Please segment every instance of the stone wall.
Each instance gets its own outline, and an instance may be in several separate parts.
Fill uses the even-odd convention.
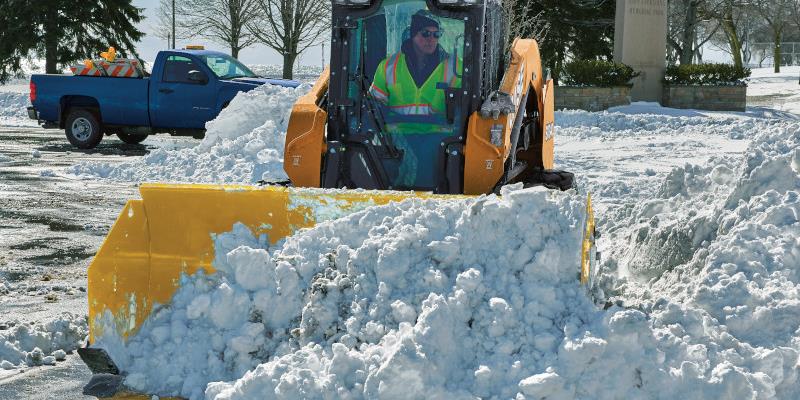
[[[630,104],[630,92],[631,88],[627,86],[602,87],[555,86],[555,109],[580,109],[590,111],[601,111],[612,107]]]
[[[685,109],[695,109],[717,111],[745,111],[746,107],[746,85],[730,86],[710,86],[688,85],[675,85],[665,84],[663,94],[662,105],[666,107]]]

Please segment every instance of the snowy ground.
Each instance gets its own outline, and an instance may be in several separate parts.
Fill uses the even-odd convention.
[[[775,74],[772,68],[768,68],[754,69],[750,79],[748,81],[748,106],[765,106],[777,110],[800,114],[800,66],[781,67],[781,73]]]
[[[510,191],[502,198],[458,203],[412,202],[372,209],[304,231],[271,248],[239,229],[217,239],[217,275],[187,278],[171,309],[155,316],[125,348],[108,339],[104,344],[130,373],[127,385],[151,392],[212,399],[337,397],[502,398],[798,398],[800,345],[800,122],[793,113],[800,109],[799,70],[775,76],[756,70],[748,88],[756,104],[746,113],[714,113],[665,109],[644,102],[602,113],[557,112],[557,166],[577,173],[581,193],[591,193],[597,206],[603,266],[595,295],[602,303],[595,306],[574,281],[574,272],[557,268],[575,256],[569,219],[556,223],[551,216],[580,216],[573,211],[583,195],[551,195],[538,191]],[[76,180],[103,187],[146,181],[250,182],[281,179],[282,135],[289,105],[303,90],[267,88],[236,99],[210,127],[208,137],[198,145],[162,141],[149,145],[147,155],[127,161],[100,157],[47,172],[55,182]],[[18,344],[10,366],[23,365],[33,350],[15,338],[35,335],[0,329],[0,350]],[[24,155],[0,155],[0,171]],[[209,337],[213,351],[196,344]],[[43,327],[44,335],[64,331]]]

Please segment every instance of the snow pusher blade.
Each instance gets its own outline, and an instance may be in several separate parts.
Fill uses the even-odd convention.
[[[167,304],[178,288],[181,274],[193,274],[201,269],[213,274],[212,263],[214,256],[213,235],[231,231],[235,223],[245,224],[256,236],[265,235],[272,244],[302,228],[310,227],[321,221],[340,217],[373,205],[378,205],[413,197],[457,198],[462,196],[442,195],[414,192],[328,190],[269,186],[242,186],[143,184],[140,188],[142,199],[128,201],[88,269],[89,326],[91,344],[106,329],[114,329],[117,336],[126,338],[137,330],[150,314],[154,306]]]

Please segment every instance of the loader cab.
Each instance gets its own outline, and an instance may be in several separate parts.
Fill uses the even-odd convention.
[[[329,117],[327,135],[328,148],[322,178],[322,187],[338,187],[432,191],[436,193],[461,193],[463,186],[463,148],[469,115],[477,110],[491,87],[496,87],[502,62],[484,59],[501,57],[502,46],[496,46],[503,34],[497,27],[502,25],[499,6],[493,2],[450,0],[333,0],[330,86],[326,105]],[[424,15],[429,23],[425,33],[411,30],[416,15]],[[421,50],[420,44],[436,48],[431,54]],[[483,65],[495,67],[485,70]]]

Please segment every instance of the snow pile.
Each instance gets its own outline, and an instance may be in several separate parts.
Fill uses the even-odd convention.
[[[2,323],[4,329],[0,331],[0,369],[13,369],[23,365],[33,366],[38,365],[51,365],[58,361],[64,360],[67,352],[71,352],[79,347],[85,339],[88,333],[88,328],[85,317],[65,313],[55,320],[42,324],[29,324],[16,321],[8,323]]]
[[[692,110],[673,110],[653,107],[650,111],[669,110],[686,112],[681,116],[654,114],[624,114],[640,107],[641,103],[627,107],[618,107],[619,112],[590,113],[582,111],[563,111],[557,113],[556,163],[559,167],[574,172],[580,189],[591,193],[602,209],[602,222],[626,228],[633,208],[655,200],[659,204],[667,200],[661,192],[664,181],[671,174],[674,168],[689,164],[694,169],[712,169],[723,163],[733,175],[715,176],[715,180],[731,178],[729,182],[721,182],[722,193],[707,192],[708,196],[728,196],[725,192],[734,183],[738,166],[752,139],[760,133],[781,131],[796,122],[733,114],[718,113],[709,117]],[[706,185],[695,186],[689,185],[687,190],[706,193]],[[695,171],[685,170],[686,175],[699,177]],[[648,218],[662,211],[654,207]],[[609,231],[609,226],[603,226],[603,232]]]
[[[11,91],[0,91],[0,125],[9,126],[36,126],[36,121],[28,119],[26,108],[30,105],[29,95],[26,93]]]
[[[767,399],[800,397],[800,273],[800,123],[763,124],[744,161],[721,156],[702,166],[685,165],[666,175],[650,199],[624,205],[608,213],[610,239],[621,247],[608,257],[604,267],[624,274],[619,287],[609,287],[608,309],[597,308],[577,283],[578,246],[583,203],[579,195],[508,189],[503,196],[446,202],[419,199],[370,209],[299,232],[272,249],[242,226],[216,238],[216,275],[187,277],[170,305],[155,313],[126,347],[115,337],[104,337],[100,343],[128,374],[126,384],[143,392],[220,400],[278,398],[529,398]]]
[[[95,162],[79,164],[67,169],[71,173],[89,179],[98,177],[124,181],[161,181],[207,183],[254,183],[260,180],[275,181],[288,179],[283,170],[283,143],[291,109],[297,98],[309,90],[309,86],[303,85],[297,88],[286,88],[270,85],[264,85],[249,92],[238,94],[216,119],[208,122],[206,136],[198,146],[176,150],[156,149],[144,157],[133,162],[115,165]]]
[[[584,139],[599,136],[608,139],[631,136],[685,135],[687,131],[693,134],[723,135],[738,139],[752,133],[755,126],[775,124],[777,121],[763,120],[752,118],[737,118],[730,114],[719,114],[711,118],[694,110],[681,110],[665,108],[652,103],[635,103],[630,106],[617,108],[602,112],[589,112],[578,110],[565,110],[558,112],[556,119],[559,129],[558,134]],[[652,113],[637,113],[646,110]]]
[[[324,69],[320,66],[299,65],[294,68],[293,75],[293,79],[303,82],[313,83],[321,74]],[[253,64],[248,66],[249,69],[258,75],[270,78],[281,78],[283,75],[283,65],[279,64]]]
[[[773,191],[779,195],[796,192],[800,187],[798,180],[800,123],[783,121],[769,124],[744,125],[756,132],[762,132],[747,151],[744,161],[730,157],[712,157],[706,165],[689,164],[672,170],[650,198],[621,206],[610,213],[609,220],[604,226],[604,232],[618,236],[612,239],[632,244],[619,258],[623,268],[638,278],[650,279],[661,276],[664,272],[692,260],[700,250],[707,251],[708,246],[729,230],[733,214],[744,212],[738,209],[756,197],[767,195]],[[726,131],[724,125],[719,131]]]
[[[736,398],[799,398],[800,386],[797,373],[800,344],[800,165],[800,123],[783,122],[764,132],[754,140],[743,162],[734,163],[726,159],[713,160],[706,166],[689,165],[673,170],[666,179],[657,197],[618,212],[617,227],[609,224],[612,232],[619,226],[628,226],[608,239],[620,243],[631,243],[630,248],[605,265],[628,277],[618,281],[617,300],[648,312],[656,335],[662,337],[660,348],[681,365],[676,375],[734,382]]]
[[[584,201],[583,197],[539,190],[523,190],[472,200],[452,201],[414,200],[373,208],[303,231],[286,239],[282,246],[270,249],[243,228],[216,238],[216,275],[185,278],[171,305],[155,314],[125,348],[113,338],[101,338],[97,346],[105,347],[123,369],[131,372],[125,383],[142,391],[200,398],[208,381],[239,381],[210,385],[207,397],[229,398],[235,393],[271,393],[275,384],[290,398],[322,396],[323,392],[358,398],[416,393],[423,396],[516,395],[519,382],[546,369],[554,360],[564,334],[583,336],[582,321],[602,320],[577,282]],[[583,345],[560,350],[588,362],[578,355]],[[524,391],[538,391],[536,383],[527,382]],[[613,345],[626,353],[623,339]],[[595,372],[604,376],[606,368],[598,365]],[[626,321],[614,325],[627,332]]]

